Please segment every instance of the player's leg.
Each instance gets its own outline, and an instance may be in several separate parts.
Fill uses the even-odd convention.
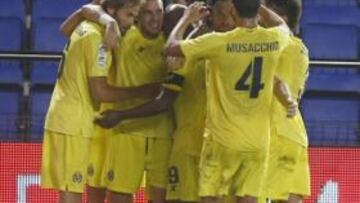
[[[272,202],[290,202],[290,197],[292,202],[299,202],[300,197],[309,195],[310,191],[310,179],[307,155],[307,149],[303,146],[284,137],[283,136],[273,135],[271,140],[270,153],[269,169],[268,174],[266,181],[266,186],[267,192],[268,197],[274,201]],[[294,195],[299,194],[301,195]]]
[[[87,187],[89,203],[100,203],[105,201],[106,197],[106,191],[105,182],[103,174],[105,158],[106,148],[106,140],[109,135],[110,131],[96,126],[95,128],[93,137],[91,143],[90,151],[90,155],[88,169],[88,189]]]
[[[169,201],[174,201],[186,203],[194,203],[200,201],[198,193],[199,167],[198,169],[199,162],[199,158],[200,157],[188,154],[185,152],[174,147],[171,153],[169,162],[168,173],[167,197],[165,198]]]
[[[100,188],[88,186],[87,188],[88,194],[88,203],[101,203],[105,201],[106,197],[106,189],[104,188]]]
[[[109,203],[133,203],[133,195],[128,193],[120,193],[112,191],[110,191],[109,194]]]
[[[230,188],[234,185],[234,176],[239,169],[241,165],[242,159],[238,156],[238,152],[235,152],[218,143],[218,142],[213,141],[211,135],[209,135],[204,139],[202,151],[200,156],[199,173],[199,194],[202,203],[219,203],[223,201],[223,197],[229,195]]]
[[[310,171],[308,159],[308,149],[305,147],[299,145],[300,149],[300,153],[297,160],[296,168],[293,175],[293,181],[292,188],[290,191],[290,195],[288,201],[290,203],[302,203],[304,198],[305,197],[310,196]]]
[[[291,193],[287,202],[288,203],[302,203],[303,201],[303,197],[300,195],[292,194]]]
[[[67,135],[53,132],[45,130],[44,139],[41,174],[42,180],[41,187],[55,189],[59,191],[60,202],[81,202],[81,195],[84,191],[86,180],[86,170],[88,162],[89,147],[90,145],[90,139],[84,137],[80,135]]]
[[[199,198],[201,199],[201,203],[219,203],[221,202],[221,198],[217,196],[206,196]]]
[[[80,193],[67,192],[61,191],[59,195],[59,203],[81,203],[82,198],[82,194]]]
[[[263,186],[266,175],[268,163],[268,156],[269,154],[267,149],[263,149],[255,152],[239,152],[238,158],[243,159],[241,167],[234,176],[235,182],[233,186],[234,190],[235,190],[234,195],[237,197],[236,200],[237,203],[257,203],[260,196],[263,195]]]
[[[107,148],[105,166],[106,185],[109,193],[108,197],[110,203],[132,203],[133,199],[133,194],[139,190],[143,176],[144,171],[145,159],[145,153],[146,147],[145,143],[147,138],[141,136],[133,135],[115,134],[117,135],[110,135],[107,140]]]
[[[146,159],[148,160],[146,164],[147,175],[146,176],[146,182],[147,190],[149,194],[148,196],[152,203],[166,203],[166,189],[168,177],[167,174],[168,164],[172,142],[172,140],[167,138],[147,138],[146,141]]]
[[[244,196],[242,197],[236,197],[236,202],[239,203],[257,203],[257,197],[251,196]]]
[[[148,186],[149,188],[148,190],[151,194],[151,200],[149,200],[153,203],[165,203],[166,201],[166,189],[161,187],[152,186]]]

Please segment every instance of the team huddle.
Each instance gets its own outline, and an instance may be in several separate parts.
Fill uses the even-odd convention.
[[[68,38],[59,67],[58,77],[52,96],[45,123],[41,177],[41,187],[59,190],[59,202],[82,202],[82,192],[88,191],[88,203],[112,202],[133,203],[133,196],[144,183],[148,199],[154,203],[175,202],[192,202],[215,203],[225,202],[250,203],[280,202],[299,203],[310,194],[310,179],[307,149],[308,144],[306,131],[297,104],[301,98],[308,75],[308,52],[302,41],[292,33],[298,26],[302,8],[300,0],[210,0],[206,3],[197,1],[173,1],[164,10],[162,0],[101,0],[83,6],[73,13],[61,26],[61,30]]]

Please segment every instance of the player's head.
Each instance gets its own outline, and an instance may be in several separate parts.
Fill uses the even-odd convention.
[[[172,0],[171,3],[174,4],[181,4],[187,6],[195,2],[197,0]]]
[[[145,37],[150,38],[154,38],[158,36],[161,33],[162,29],[163,22],[164,16],[163,4],[161,0],[145,0],[145,2],[141,5],[139,14],[137,20],[137,24],[140,30]]]
[[[163,32],[165,37],[167,38],[170,34],[174,27],[175,27],[179,20],[182,16],[187,7],[185,5],[179,4],[170,4],[170,5],[166,7],[165,11],[163,27]],[[189,31],[185,32],[188,33]]]
[[[103,0],[101,5],[103,9],[113,17],[115,18],[122,32],[128,29],[134,22],[135,18],[138,14],[140,5],[142,0]]]
[[[229,13],[233,12],[233,7],[232,0],[208,0],[207,3],[211,10],[211,12],[208,18],[208,22],[210,27],[214,30],[218,32],[224,32],[229,31],[235,28],[235,22],[233,16]]]
[[[260,0],[233,0],[233,2],[237,15],[241,18],[254,18],[257,16],[260,6]]]
[[[287,23],[290,29],[293,30],[298,26],[300,20],[302,8],[302,4],[301,0],[267,0],[266,3],[267,6],[283,18]]]

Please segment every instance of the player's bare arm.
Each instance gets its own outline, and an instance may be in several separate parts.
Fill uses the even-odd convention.
[[[120,122],[127,119],[143,117],[151,116],[168,111],[172,108],[174,102],[179,92],[163,88],[159,95],[153,100],[142,105],[128,110],[121,111],[109,110],[101,113],[102,117],[95,120],[95,123],[104,128],[112,128],[116,126]]]
[[[107,83],[106,77],[90,77],[89,80],[90,93],[94,101],[99,102],[118,102],[137,97],[146,98],[151,98],[156,96],[159,92],[159,84],[155,83],[154,84],[150,84],[134,87],[129,87],[125,88],[112,86]]]
[[[266,7],[267,6],[261,5],[259,9],[260,23],[262,26],[267,27],[274,27],[278,26],[282,28],[281,29],[288,33],[290,33],[291,32],[285,21],[276,13]]]
[[[84,19],[84,18],[81,12],[81,9],[78,9],[73,13],[61,24],[60,28],[60,32],[64,34],[67,38],[71,38],[70,37],[72,33],[75,29]]]
[[[184,34],[187,28],[193,23],[198,21],[202,19],[209,14],[209,13],[204,4],[205,3],[198,2],[194,2],[196,3],[191,4],[185,11],[182,17],[171,33],[169,37],[165,46],[165,54],[168,56],[175,56],[180,57],[184,56],[180,48],[179,42],[183,39]]]
[[[104,46],[108,49],[115,48],[118,44],[119,39],[120,41],[121,35],[120,30],[116,21],[101,8],[101,6],[92,4],[88,4],[83,6],[72,14],[64,21],[60,27],[60,30],[65,36],[70,37],[72,33],[75,29],[81,22],[85,20],[89,20],[104,25],[106,29],[104,37]]]
[[[287,116],[289,117],[293,117],[296,115],[297,109],[298,106],[296,101],[292,98],[291,92],[288,87],[288,85],[279,78],[276,75],[274,78],[274,87],[273,91],[275,96],[278,100],[287,110]]]

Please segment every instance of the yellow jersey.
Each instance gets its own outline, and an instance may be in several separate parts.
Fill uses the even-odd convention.
[[[231,149],[242,151],[252,151],[261,150],[268,146],[270,135],[270,123],[271,103],[273,96],[273,80],[279,57],[283,49],[287,46],[289,39],[289,32],[279,27],[267,29],[258,26],[254,28],[237,28],[232,31],[224,33],[213,33],[207,34],[192,40],[181,41],[180,46],[186,58],[207,59],[208,76],[207,95],[207,108],[206,131],[210,133],[215,141]]]
[[[167,73],[167,67],[165,63],[165,58],[163,52],[165,41],[162,35],[154,39],[148,39],[144,37],[136,26],[132,26],[127,32],[121,41],[121,45],[115,53],[116,75],[115,82],[117,86],[126,87],[138,86],[149,83],[162,82],[165,80]],[[151,137],[169,137],[173,129],[173,118],[171,113],[162,113],[154,116],[141,118],[131,119],[123,121],[114,128],[114,134],[127,134]],[[115,107],[120,110],[130,109],[145,103],[151,99],[135,98],[122,102],[116,103]]]
[[[174,136],[173,150],[181,151],[195,156],[199,156],[201,151],[204,131],[205,126],[206,104],[205,77],[205,60],[190,60],[185,62],[184,68],[180,69],[169,74],[169,77],[163,85],[166,88],[176,91],[181,91],[174,104],[174,109],[176,125]]]
[[[307,49],[303,43],[300,39],[295,37],[291,37],[290,43],[287,47],[283,52],[280,58],[276,74],[285,82],[289,85],[290,90],[295,99],[299,101],[302,94],[304,90],[305,83],[308,77],[309,58]],[[303,120],[299,110],[297,114],[294,118],[287,118],[286,115],[287,113],[285,108],[274,98],[273,108],[274,108],[272,117],[274,126],[278,135],[284,136],[304,146],[308,146],[308,142],[307,135]]]
[[[93,121],[96,114],[99,109],[100,104],[93,101],[90,95],[89,84],[89,77],[107,77],[111,65],[112,57],[110,52],[106,51],[102,45],[104,31],[102,27],[96,24],[85,21],[78,26],[71,36],[64,50],[62,61],[60,63],[58,77],[51,99],[45,122],[45,129],[61,133],[72,135],[81,135],[85,137],[91,137],[93,132]]]

